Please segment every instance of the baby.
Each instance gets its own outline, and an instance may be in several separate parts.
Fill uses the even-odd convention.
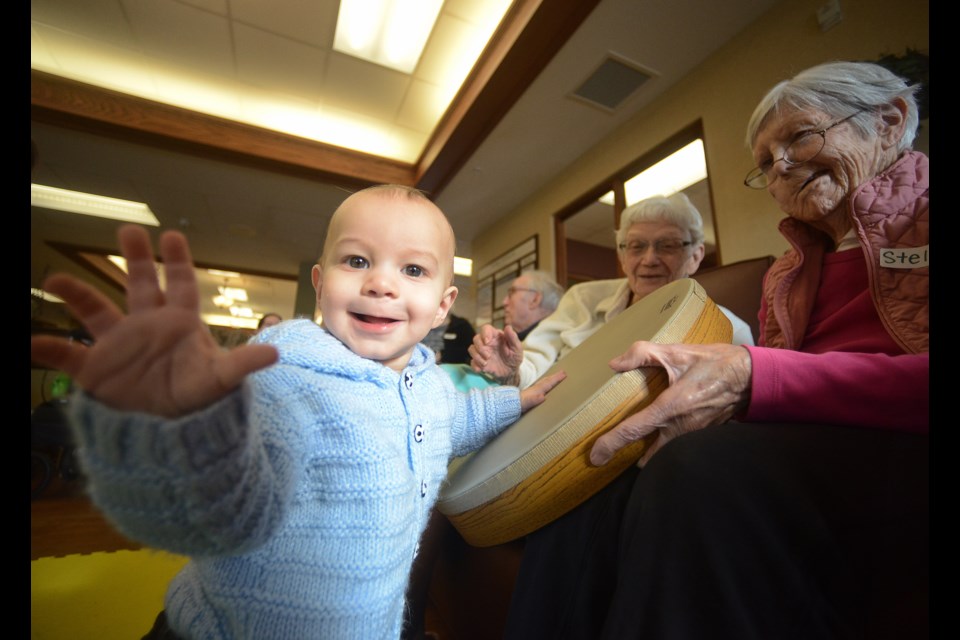
[[[129,268],[127,316],[95,288],[64,274],[49,278],[44,288],[61,297],[95,338],[92,348],[51,337],[33,338],[33,359],[70,374],[82,390],[71,401],[70,415],[93,500],[121,532],[149,546],[189,556],[191,560],[169,585],[164,608],[148,638],[297,639],[396,638],[400,636],[406,588],[420,538],[451,459],[477,449],[534,406],[563,378],[562,373],[522,391],[508,386],[459,393],[421,340],[444,320],[458,293],[453,281],[454,233],[443,213],[418,190],[382,184],[350,195],[332,216],[321,258],[311,273],[323,324],[293,319],[263,330],[246,345],[228,352],[220,349],[199,317],[197,289],[188,244],[179,232],[165,232],[159,242],[168,286],[161,291],[146,230],[124,225],[117,234]]]

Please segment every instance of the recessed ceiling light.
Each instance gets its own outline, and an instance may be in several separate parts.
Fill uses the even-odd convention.
[[[409,74],[415,69],[443,4],[443,0],[341,0],[338,17],[334,43],[335,50]]]

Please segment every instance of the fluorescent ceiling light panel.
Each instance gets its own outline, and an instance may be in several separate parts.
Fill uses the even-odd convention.
[[[702,139],[697,139],[629,180],[625,184],[627,206],[656,195],[668,196],[683,190],[692,185],[707,178],[707,173]],[[603,196],[599,201],[612,206],[614,202],[612,191]]]
[[[31,184],[31,202],[32,206],[135,223],[152,226],[160,226],[159,221],[147,205],[142,203],[100,196],[35,184]]]
[[[62,304],[65,302],[58,297],[41,289],[37,288],[31,288],[31,295],[35,297],[39,298],[47,302]]]
[[[410,75],[415,69],[439,14],[444,0],[341,0],[335,36],[334,49],[343,53],[364,59]]]

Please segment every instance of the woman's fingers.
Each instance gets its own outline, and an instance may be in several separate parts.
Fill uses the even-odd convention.
[[[656,422],[651,423],[648,417],[654,414],[647,408],[629,417],[599,437],[590,452],[590,463],[596,466],[601,466],[607,463],[613,456],[620,449],[655,432],[660,425]]]
[[[751,368],[749,352],[742,347],[728,344],[690,345],[681,344],[663,345],[646,342],[635,342],[624,354],[610,361],[610,366],[617,371],[625,371],[640,367],[661,367],[668,375],[669,385],[646,407],[623,421],[598,439],[591,452],[591,462],[596,465],[606,464],[617,450],[656,431],[660,432],[659,443],[646,452],[643,458],[644,462],[654,455],[668,440],[684,433],[725,422],[745,407],[749,399]]]

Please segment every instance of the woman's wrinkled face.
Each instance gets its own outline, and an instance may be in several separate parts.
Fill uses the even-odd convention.
[[[696,272],[704,255],[704,248],[702,244],[684,246],[675,251],[659,252],[655,249],[658,244],[681,244],[691,241],[690,234],[672,223],[666,221],[636,222],[628,228],[624,241],[627,248],[632,245],[646,247],[641,253],[621,249],[618,253],[622,268],[627,277],[633,295],[631,304],[659,288],[675,280],[689,276]]]
[[[785,110],[771,114],[758,131],[752,151],[757,166],[773,164],[768,177],[773,181],[766,188],[787,215],[814,224],[834,215],[845,215],[844,203],[855,188],[877,175],[888,163],[879,136],[863,137],[849,120],[827,130],[823,148],[814,158],[801,164],[791,165],[782,160],[786,148],[799,137],[809,132],[823,130],[849,114],[837,118],[817,110]]]

